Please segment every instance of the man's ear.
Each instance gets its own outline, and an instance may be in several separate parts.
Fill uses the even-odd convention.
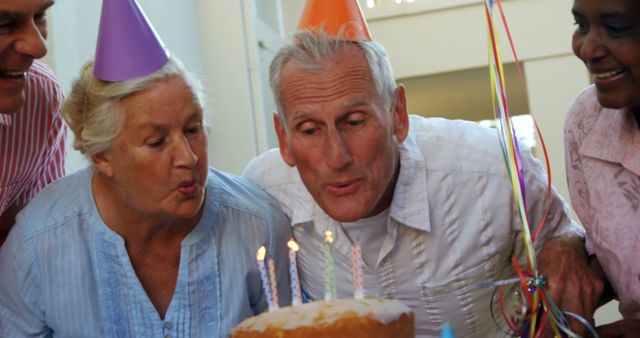
[[[101,152],[91,156],[91,160],[96,167],[100,173],[108,177],[112,177],[113,175],[113,171],[110,162],[110,157],[107,153],[103,152]]]
[[[273,112],[273,117],[275,129],[278,140],[279,149],[282,157],[285,163],[292,167],[296,166],[295,165],[295,161],[288,147],[286,126],[283,125],[277,112]]]
[[[394,134],[398,142],[401,143],[405,140],[408,134],[409,128],[409,121],[407,107],[405,88],[403,84],[399,84],[396,88],[394,92],[394,98],[392,110],[393,118]]]

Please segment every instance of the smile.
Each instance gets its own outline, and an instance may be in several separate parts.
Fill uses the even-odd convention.
[[[605,85],[611,84],[623,77],[626,72],[624,69],[615,69],[617,70],[602,72],[592,72],[592,77],[595,84],[600,86]]]
[[[25,72],[23,71],[12,71],[0,70],[0,77],[8,78],[13,79],[20,79],[24,77],[25,76]]]
[[[623,69],[620,69],[612,71],[597,73],[592,73],[594,79],[605,79],[609,78],[614,77],[623,73],[624,73],[624,70]]]

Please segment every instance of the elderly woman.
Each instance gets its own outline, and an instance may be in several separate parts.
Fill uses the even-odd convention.
[[[593,84],[580,93],[568,112],[565,128],[566,169],[572,205],[587,231],[587,247],[591,255],[591,261],[593,268],[608,277],[613,295],[620,301],[619,309],[624,319],[599,328],[600,337],[640,337],[640,331],[640,0],[574,0],[572,9],[576,26],[572,42],[574,54],[584,62],[592,76]]]
[[[74,146],[90,159],[92,166],[60,180],[38,195],[18,217],[17,223],[0,255],[0,337],[226,337],[231,328],[244,318],[262,312],[267,306],[255,257],[258,248],[264,244],[275,261],[282,303],[289,303],[286,243],[291,235],[287,219],[273,200],[258,188],[242,179],[207,167],[207,136],[203,120],[203,100],[198,83],[177,60],[171,59],[163,68],[145,77],[121,82],[105,82],[94,78],[92,61],[85,66],[63,108],[63,115],[76,136]]]

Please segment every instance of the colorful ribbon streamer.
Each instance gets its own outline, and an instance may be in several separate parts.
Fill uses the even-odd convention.
[[[589,322],[573,313],[566,313],[557,307],[546,291],[546,279],[539,274],[533,243],[543,227],[547,216],[548,208],[536,228],[536,232],[532,235],[526,205],[525,184],[520,151],[515,129],[511,123],[500,44],[498,36],[499,21],[501,21],[507,35],[523,88],[524,88],[524,78],[500,0],[485,0],[484,5],[487,22],[487,30],[489,38],[489,66],[492,96],[497,127],[506,167],[510,177],[517,209],[521,221],[527,265],[525,270],[513,256],[512,261],[517,278],[501,281],[481,283],[477,287],[496,287],[490,302],[492,316],[494,312],[494,302],[499,304],[502,319],[508,328],[507,334],[521,337],[534,338],[540,337],[547,324],[556,336],[576,338],[580,337],[569,329],[566,315],[576,319],[588,328],[595,338],[599,336]],[[503,288],[507,287],[511,289],[514,283],[519,283],[521,288],[521,299],[509,308],[503,303]],[[547,150],[539,129],[536,123],[536,131],[540,139],[545,158],[548,175],[546,205],[550,199],[551,189],[551,180]],[[494,14],[494,7],[499,9],[499,19]],[[494,321],[499,328],[498,319],[494,317]]]

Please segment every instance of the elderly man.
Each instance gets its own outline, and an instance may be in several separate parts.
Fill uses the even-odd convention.
[[[64,175],[64,155],[65,129],[59,114],[59,106],[62,100],[63,91],[51,71],[44,65],[34,60],[43,57],[47,51],[45,39],[47,35],[46,22],[46,13],[49,7],[53,5],[53,0],[2,0],[0,4],[0,247],[15,222],[15,215],[38,191],[51,182]]]
[[[468,122],[408,116],[404,86],[396,85],[385,49],[374,41],[348,41],[333,37],[322,30],[306,30],[295,34],[293,43],[282,48],[271,63],[271,85],[279,109],[274,119],[280,150],[272,150],[254,159],[245,170],[245,176],[260,185],[278,200],[291,220],[295,236],[302,248],[299,257],[302,285],[312,299],[322,299],[324,292],[322,261],[323,233],[327,230],[334,232],[333,253],[336,260],[337,288],[339,298],[352,296],[350,246],[356,242],[362,243],[364,286],[366,294],[401,300],[412,308],[416,316],[416,333],[421,337],[438,336],[443,322],[450,322],[457,335],[467,337],[487,337],[504,335],[491,318],[491,288],[478,288],[480,282],[512,278],[514,274],[510,258],[514,256],[524,263],[523,233],[496,132]],[[564,308],[591,318],[602,284],[591,277],[581,243],[583,234],[568,216],[566,205],[556,193],[547,201],[545,172],[529,153],[522,152],[528,212],[532,225],[537,226],[548,209],[547,221],[536,242],[540,269],[549,279],[548,289]],[[512,292],[504,296],[511,302]]]

